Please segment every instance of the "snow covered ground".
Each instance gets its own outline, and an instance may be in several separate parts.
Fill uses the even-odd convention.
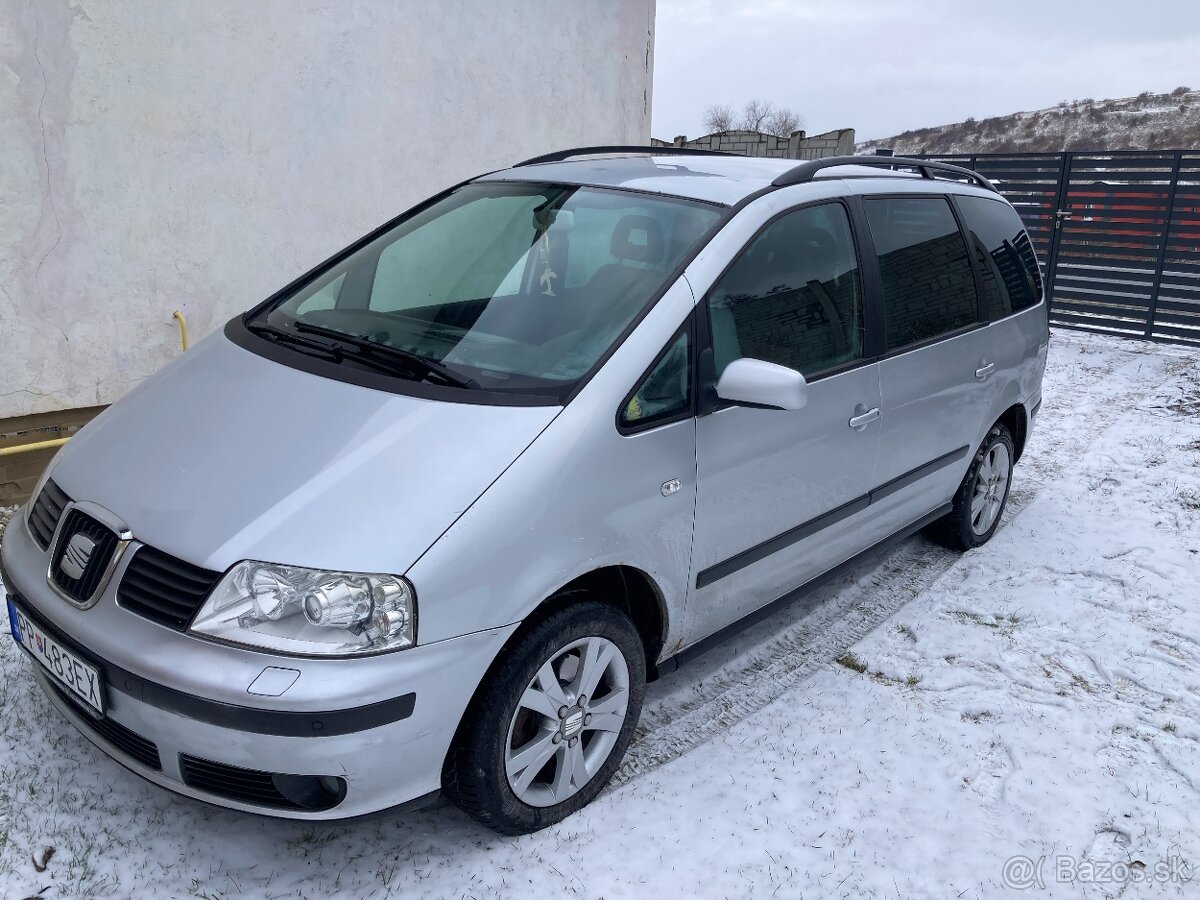
[[[994,897],[1016,887],[1044,897],[1200,896],[1200,356],[1187,350],[1056,331],[1052,341],[1043,413],[1018,470],[1005,525],[989,546],[960,557],[918,538],[863,563],[844,578],[651,688],[640,734],[614,786],[586,811],[542,833],[517,839],[496,837],[450,807],[345,826],[315,827],[227,813],[152,788],[100,754],[63,722],[32,683],[27,662],[7,640],[0,643],[0,888],[5,896],[469,896],[559,894],[581,896]]]

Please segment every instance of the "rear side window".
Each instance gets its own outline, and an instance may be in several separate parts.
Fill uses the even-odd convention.
[[[863,321],[859,266],[847,213],[840,203],[832,203],[795,210],[775,220],[757,236],[709,293],[709,306],[716,374],[718,378],[730,361],[744,356],[786,366],[808,376],[863,358]]]
[[[1042,292],[1040,273],[1032,244],[1016,211],[1003,201],[979,197],[959,196],[958,202],[964,217],[983,280],[985,307],[989,320],[995,320],[1037,304],[1041,300]]]
[[[883,291],[887,350],[927,340],[974,323],[978,318],[977,295],[966,246],[947,199],[940,197],[867,199],[865,207],[879,262]]]

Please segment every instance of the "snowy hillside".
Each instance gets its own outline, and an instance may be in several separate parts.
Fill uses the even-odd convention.
[[[1132,98],[1101,100],[1087,99],[1060,103],[1057,107],[909,131],[893,137],[862,142],[856,145],[857,152],[873,153],[876,148],[893,148],[897,154],[928,153],[1061,152],[1065,150],[1184,149],[1200,147],[1200,92],[1181,87],[1167,94],[1144,93]]]

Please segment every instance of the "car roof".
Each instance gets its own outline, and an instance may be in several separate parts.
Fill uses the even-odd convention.
[[[804,162],[800,160],[727,155],[678,153],[657,155],[648,152],[643,154],[601,155],[520,165],[481,176],[477,181],[506,181],[539,182],[617,188],[685,198],[732,206],[752,194],[769,187],[775,179]],[[883,181],[888,191],[903,192],[907,181],[915,191],[927,192],[932,181],[915,173],[858,165],[840,164],[823,170],[809,183],[847,179],[847,193],[878,191]],[[992,192],[957,181],[938,179],[935,183],[942,189],[996,196]]]

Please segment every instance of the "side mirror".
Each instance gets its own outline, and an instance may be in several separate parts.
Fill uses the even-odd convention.
[[[783,366],[752,358],[741,358],[728,363],[717,384],[716,393],[721,399],[744,405],[789,410],[803,409],[807,401],[807,385],[802,373]]]

